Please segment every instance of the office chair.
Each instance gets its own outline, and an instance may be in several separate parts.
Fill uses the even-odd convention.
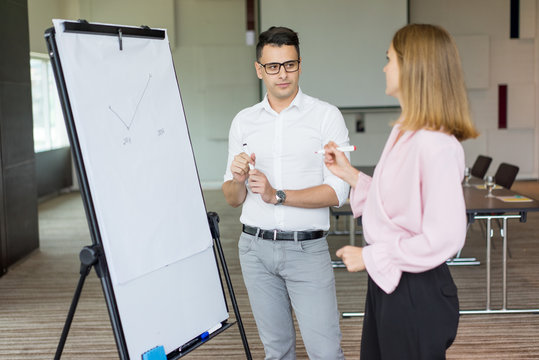
[[[504,187],[510,189],[519,171],[519,167],[506,163],[501,163],[498,168],[494,176],[495,183]]]
[[[478,178],[483,179],[492,161],[492,158],[487,156],[482,155],[478,155],[471,169],[471,175]]]

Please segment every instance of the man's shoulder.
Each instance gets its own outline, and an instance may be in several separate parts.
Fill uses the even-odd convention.
[[[322,109],[326,109],[329,111],[339,111],[337,107],[334,105],[328,102],[312,96],[303,93],[303,97],[302,100],[303,104],[309,107],[318,107]]]
[[[254,113],[258,113],[263,107],[262,103],[261,102],[248,107],[243,109],[237,113],[235,117],[236,119],[240,119],[244,117],[249,117],[253,115]]]

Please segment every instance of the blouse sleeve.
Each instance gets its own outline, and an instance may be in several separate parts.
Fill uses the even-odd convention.
[[[354,217],[357,218],[362,215],[365,203],[370,186],[373,178],[361,172],[360,171],[356,185],[351,189],[350,196],[350,204]]]

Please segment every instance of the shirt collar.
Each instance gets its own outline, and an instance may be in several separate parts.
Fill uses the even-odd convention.
[[[297,109],[301,111],[304,108],[306,99],[305,96],[301,90],[301,88],[298,88],[298,92],[295,97],[291,103],[286,109],[294,107],[299,108]],[[266,93],[263,100],[259,104],[267,111],[271,113],[275,113],[275,112],[271,107],[268,100],[267,93]]]

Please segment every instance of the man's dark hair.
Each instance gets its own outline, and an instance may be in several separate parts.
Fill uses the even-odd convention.
[[[292,30],[286,27],[277,27],[273,26],[259,35],[259,39],[258,43],[256,47],[256,56],[258,61],[262,55],[262,50],[265,45],[272,45],[281,46],[286,45],[295,46],[299,58],[300,55],[298,34]]]

